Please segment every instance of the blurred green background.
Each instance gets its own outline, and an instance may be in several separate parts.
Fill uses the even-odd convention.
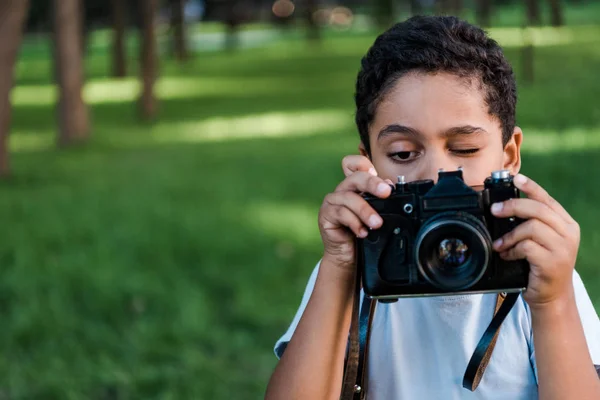
[[[380,30],[358,6],[349,25],[322,27],[320,41],[308,42],[301,23],[282,30],[263,20],[240,26],[236,50],[223,50],[224,25],[217,21],[188,24],[190,58],[182,64],[168,54],[168,31],[158,29],[160,69],[155,89],[160,108],[152,122],[141,122],[135,104],[139,91],[136,35],[128,34],[130,68],[126,78],[111,77],[109,29],[91,30],[86,50],[84,98],[90,110],[91,136],[85,145],[57,150],[56,90],[49,34],[26,34],[17,63],[10,142],[12,175],[0,183],[0,338],[0,399],[260,399],[276,360],[271,348],[293,318],[309,275],[320,256],[321,246],[316,219],[321,200],[342,178],[340,158],[357,150],[358,136],[353,121],[353,90],[360,59]],[[495,9],[489,33],[503,45],[519,79],[518,123],[524,130],[523,171],[548,189],[581,224],[582,240],[577,267],[596,306],[600,307],[599,230],[600,116],[600,6],[596,2],[564,3],[565,27],[549,27],[547,20],[532,30],[534,50],[534,81],[523,79],[524,9],[509,3]],[[475,18],[467,7],[464,18]]]

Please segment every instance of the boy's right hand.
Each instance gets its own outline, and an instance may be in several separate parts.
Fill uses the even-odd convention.
[[[344,158],[342,162],[343,171],[346,177],[337,187],[335,191],[325,196],[319,214],[319,227],[324,247],[324,257],[337,266],[353,273],[355,269],[355,237],[365,238],[368,234],[368,228],[375,229],[380,227],[383,221],[380,217],[360,194],[366,192],[384,199],[391,194],[390,181],[378,177],[375,169],[369,159],[363,156],[351,155]]]

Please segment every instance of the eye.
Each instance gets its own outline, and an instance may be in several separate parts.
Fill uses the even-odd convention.
[[[471,148],[469,149],[451,149],[450,151],[456,154],[461,155],[469,155],[477,153],[480,149],[478,148]]]
[[[388,156],[393,160],[396,162],[403,163],[410,162],[419,157],[420,153],[416,151],[403,151],[399,152],[391,153]]]

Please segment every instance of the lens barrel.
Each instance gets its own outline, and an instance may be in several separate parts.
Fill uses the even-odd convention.
[[[492,252],[492,242],[488,231],[483,222],[471,214],[453,211],[438,214],[424,222],[417,234],[414,248],[415,262],[421,275],[427,282],[444,291],[456,291],[466,289],[476,284],[485,273],[490,263]]]

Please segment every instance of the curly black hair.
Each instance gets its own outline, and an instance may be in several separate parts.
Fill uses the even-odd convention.
[[[412,72],[430,73],[447,72],[468,79],[476,78],[484,92],[489,113],[499,119],[502,129],[503,143],[506,144],[512,136],[515,125],[515,113],[517,97],[515,80],[512,68],[498,43],[492,39],[480,28],[453,16],[416,16],[399,23],[380,35],[362,59],[357,79],[355,96],[356,110],[355,119],[363,145],[370,155],[368,130],[380,101],[394,85],[400,77]]]

